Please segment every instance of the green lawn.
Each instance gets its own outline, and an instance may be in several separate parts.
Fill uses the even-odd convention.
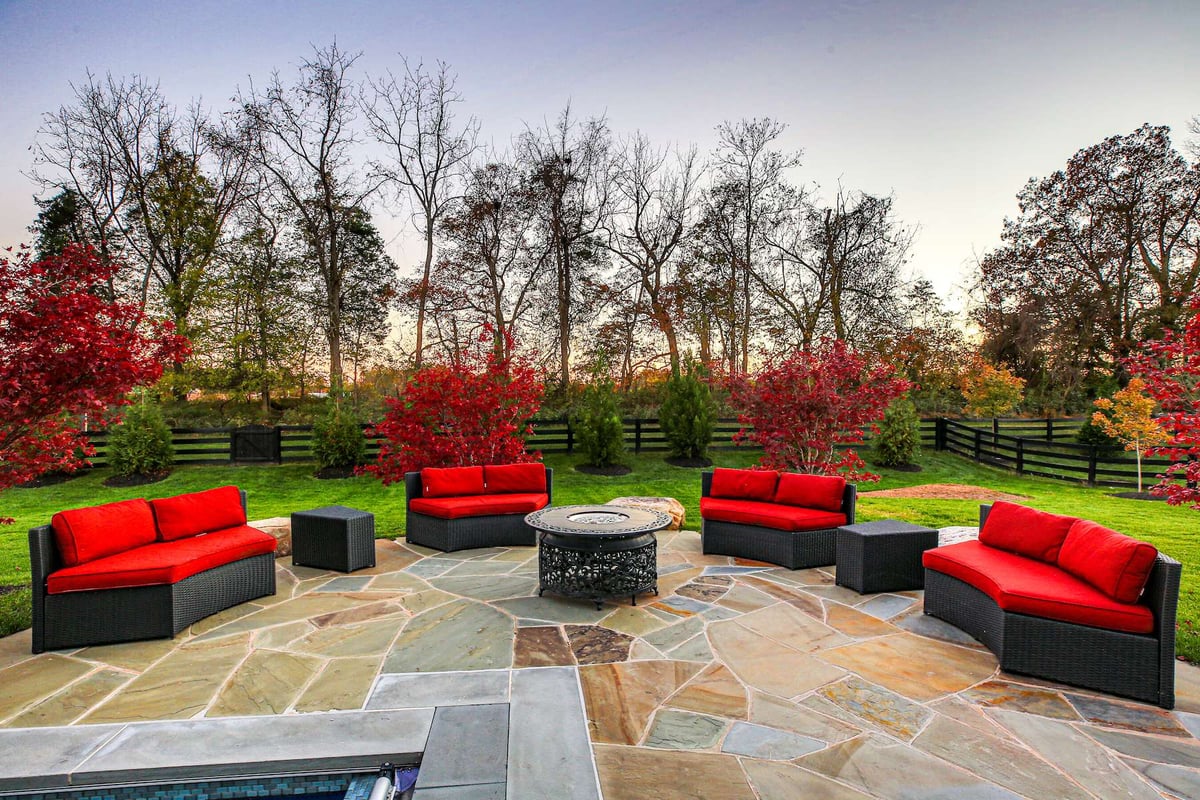
[[[160,497],[232,483],[248,490],[250,518],[287,516],[291,511],[337,503],[373,511],[380,536],[395,537],[404,534],[404,499],[402,486],[383,487],[372,478],[324,481],[311,478],[312,464],[292,464],[281,466],[180,468],[162,483],[131,489],[113,489],[102,486],[108,470],[99,470],[59,485],[37,489],[13,489],[0,494],[0,516],[12,516],[16,524],[0,528],[0,587],[29,584],[27,528],[47,522],[56,510],[137,497]],[[1027,497],[1026,503],[1044,510],[1085,517],[1150,542],[1184,564],[1179,610],[1178,652],[1192,661],[1200,661],[1200,581],[1195,577],[1200,569],[1200,513],[1162,503],[1114,498],[1108,492],[1045,479],[1020,477],[953,456],[926,450],[922,457],[924,472],[912,473],[883,470],[880,484],[859,486],[864,491],[934,483],[972,483]],[[699,471],[668,466],[658,454],[633,458],[633,473],[620,477],[595,477],[574,471],[578,456],[548,455],[545,461],[555,469],[554,494],[555,503],[600,503],[620,495],[673,496],[687,508],[687,528],[699,529]],[[868,495],[859,499],[859,520],[898,518],[933,527],[977,524],[978,501],[899,498],[873,498]],[[0,635],[29,625],[27,592],[0,593]],[[713,453],[718,466],[750,466],[758,457],[753,451],[720,451]]]

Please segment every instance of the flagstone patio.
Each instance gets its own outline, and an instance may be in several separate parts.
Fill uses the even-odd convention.
[[[289,556],[278,560],[278,593],[203,620],[175,639],[29,655],[29,631],[0,640],[0,726],[10,729],[276,715],[421,706],[421,685],[401,675],[476,671],[483,704],[499,671],[567,666],[582,690],[596,778],[605,800],[699,798],[1175,798],[1200,798],[1200,669],[1180,663],[1175,712],[999,672],[992,654],[957,630],[921,613],[921,592],[863,595],[835,585],[833,569],[788,570],[701,553],[698,533],[659,533],[659,596],[595,606],[591,602],[538,596],[536,548],[499,548],[444,554],[397,542],[378,541],[376,567],[346,575],[293,566]],[[453,681],[470,704],[470,675]],[[556,736],[539,716],[541,737]],[[943,532],[946,539],[971,533],[958,529]],[[518,800],[537,797],[526,788]]]

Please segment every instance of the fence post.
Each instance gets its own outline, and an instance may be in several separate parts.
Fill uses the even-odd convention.
[[[1097,480],[1098,447],[1094,444],[1090,445],[1088,461],[1088,476],[1087,480],[1089,487],[1095,487]]]
[[[942,451],[946,449],[946,437],[947,421],[945,417],[937,417],[935,420],[935,451]]]
[[[635,449],[634,447],[635,454],[640,454],[642,442],[642,419],[639,417],[634,419],[635,427]]]
[[[1046,441],[1053,441],[1054,429],[1054,422],[1052,417],[1048,416],[1046,419],[1046,433],[1045,435]]]
[[[1024,468],[1024,454],[1023,449],[1024,437],[1018,437],[1016,441],[1016,472],[1019,474],[1023,474]]]
[[[1000,428],[999,423],[999,419],[993,416],[992,421],[993,444],[998,444],[998,439]]]
[[[982,435],[983,431],[979,429],[975,429],[973,432],[974,455],[974,459],[977,463],[981,461],[981,449]]]
[[[567,453],[569,454],[573,453],[574,445],[574,431],[571,424],[571,420],[568,418],[566,422],[567,446]]]

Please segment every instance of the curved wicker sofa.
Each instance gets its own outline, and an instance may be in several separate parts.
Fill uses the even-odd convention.
[[[405,473],[406,499],[406,542],[445,551],[502,546],[535,546],[537,533],[523,521],[526,514],[551,504],[553,470],[537,463],[544,470],[544,492],[535,491],[536,487],[528,487],[530,491],[491,490],[483,485],[464,485],[461,494],[441,495],[450,507],[475,505],[460,516],[440,516],[413,509],[413,501],[425,497],[423,471]],[[453,468],[442,472],[472,469],[478,471],[487,467]]]
[[[1153,615],[1153,631],[1138,634],[1004,610],[989,594],[926,563],[924,612],[943,619],[979,640],[992,651],[1004,671],[1032,676],[1145,701],[1167,709],[1174,707],[1175,647],[1176,610],[1181,572],[1180,563],[1160,553],[1153,561],[1145,587],[1135,605],[1146,606]],[[991,505],[980,506],[980,528],[987,520]]]
[[[245,527],[246,493],[233,487],[224,487],[239,492],[240,520],[229,517],[215,524],[234,523],[227,528],[211,528],[211,533],[202,530],[205,545],[215,545],[227,530],[237,545],[223,554],[207,554],[209,561],[231,559],[173,582],[54,592],[48,591],[48,579],[68,572],[52,525],[37,526],[29,531],[33,603],[32,652],[158,638],[169,638],[200,619],[240,603],[276,593],[275,540],[270,535]],[[160,540],[142,547],[159,548],[159,552],[177,551],[181,559],[196,558],[196,548],[184,540],[193,538],[184,532],[170,542],[161,541],[161,517],[154,517]],[[197,498],[192,509],[212,508],[210,491],[173,499]],[[103,556],[90,562],[98,568],[106,562]],[[134,548],[111,556],[133,553]]]
[[[710,519],[706,498],[713,497],[714,471],[702,472],[701,529],[702,551],[707,554],[727,555],[777,564],[793,569],[834,564],[837,527],[855,523],[856,486],[848,483],[841,488],[840,504],[836,512],[821,508],[822,516],[814,516],[814,524],[798,531],[788,518],[806,509],[802,506],[781,503],[775,488],[756,497],[749,495],[735,502],[745,503],[745,520],[756,519],[771,525],[737,521]],[[772,472],[731,470],[727,472],[752,472],[762,475],[776,475]],[[820,476],[793,476],[793,478],[815,478],[829,480]],[[778,511],[779,521],[772,520]]]

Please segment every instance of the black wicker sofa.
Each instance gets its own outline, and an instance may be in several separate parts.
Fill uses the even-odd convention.
[[[275,593],[275,537],[246,526],[246,494],[233,486],[149,501],[138,499],[56,513],[49,524],[29,530],[33,603],[32,652],[159,638],[170,638],[197,620],[243,602]]]
[[[517,464],[425,469],[406,473],[406,542],[445,551],[501,546],[532,546],[536,544],[536,533],[524,521],[525,515],[549,505],[552,497],[553,470],[540,463]]]
[[[719,468],[702,474],[701,525],[702,551],[707,554],[727,555],[777,564],[793,569],[834,564],[837,527],[855,523],[856,487],[837,477]]]
[[[1169,709],[1174,706],[1176,611],[1182,565],[1148,545],[1087,521],[1048,514],[1008,503],[980,507],[980,541],[968,541],[925,551],[925,612],[955,625],[984,644],[995,654],[1003,670],[1137,699]]]

